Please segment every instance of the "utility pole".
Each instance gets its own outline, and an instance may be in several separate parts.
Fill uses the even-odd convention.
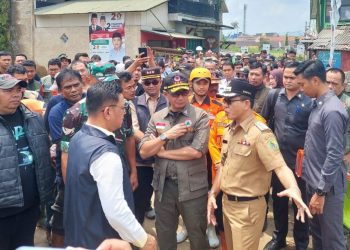
[[[247,8],[247,4],[244,4],[244,15],[243,19],[244,17],[243,24],[243,34],[246,34],[246,16]]]

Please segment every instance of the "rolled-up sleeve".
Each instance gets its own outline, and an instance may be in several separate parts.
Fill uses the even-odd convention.
[[[146,243],[147,239],[147,235],[141,225],[139,224],[134,215],[128,206],[124,197],[123,186],[123,171],[120,157],[116,153],[108,152],[103,154],[91,164],[90,172],[97,184],[98,192],[103,210],[104,213],[109,223],[118,233],[122,239],[131,243],[138,247],[143,247]]]
[[[153,118],[154,116],[152,115],[143,138],[141,140],[138,146],[139,150],[143,144],[148,141],[151,140],[152,135],[156,137],[158,136],[156,126]]]
[[[190,146],[195,149],[203,153],[203,154],[207,153],[208,149],[209,132],[210,130],[209,123],[209,119],[208,115],[204,112],[202,112],[199,117],[198,121],[195,123],[194,132],[194,138]]]
[[[344,166],[343,160],[344,152],[344,133],[347,128],[347,122],[341,114],[341,113],[337,111],[333,111],[325,115],[323,122],[325,131],[326,153],[326,158],[321,170],[321,178],[317,188],[327,193],[335,183],[337,178],[338,169]]]

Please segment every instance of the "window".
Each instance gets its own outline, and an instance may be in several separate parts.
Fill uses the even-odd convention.
[[[339,11],[340,17],[340,22],[350,22],[350,0],[342,0],[342,3]],[[328,23],[330,23],[330,18],[331,4],[331,0],[327,0],[326,4],[325,15],[325,21]]]

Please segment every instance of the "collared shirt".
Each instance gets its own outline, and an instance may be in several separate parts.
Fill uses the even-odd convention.
[[[297,93],[290,101],[286,95],[286,91],[283,87],[278,95],[276,103],[272,108],[275,91],[271,91],[268,96],[262,111],[262,116],[269,120],[274,114],[274,131],[282,154],[287,164],[291,169],[295,169],[296,156],[298,149],[303,149],[304,147],[305,137],[308,126],[308,121],[312,108],[312,100],[301,92]]]
[[[346,132],[348,119],[349,117],[342,103],[333,92],[329,91],[324,95],[315,100],[312,111],[310,115],[307,133],[306,132],[305,147],[303,165],[303,177],[307,184],[313,188],[328,192],[334,187],[334,192],[344,192],[346,187],[345,180],[346,176],[345,171],[345,166],[343,160],[345,142],[344,138]]]
[[[221,111],[223,111],[223,106],[221,102],[215,99],[210,97],[207,95],[204,100],[201,104],[197,102],[194,95],[190,96],[189,97],[190,103],[194,106],[203,109],[208,114],[210,121],[210,126],[214,120],[216,115]]]
[[[90,169],[90,173],[96,182],[99,196],[104,213],[110,225],[116,230],[123,240],[133,243],[135,246],[142,247],[146,244],[147,238],[147,234],[138,222],[129,207],[124,197],[123,184],[123,169],[121,160],[118,154],[110,152],[107,152],[103,154],[92,163]],[[92,125],[87,123],[88,125],[98,129],[108,136],[113,136],[115,134],[101,127]]]
[[[159,101],[160,95],[160,93],[158,96],[156,100],[152,100],[150,96],[146,93],[145,94],[146,98],[146,102],[149,109],[151,115],[153,115],[156,109],[158,101]]]
[[[228,118],[226,112],[222,111],[217,114],[215,119],[211,126],[210,131],[208,146],[209,151],[212,162],[213,163],[212,168],[212,177],[213,181],[214,181],[216,173],[216,169],[215,165],[221,162],[221,152],[223,136],[225,129],[225,127],[233,121]],[[263,117],[258,114],[254,112],[254,114],[257,120],[266,123],[266,121]]]
[[[278,144],[274,135],[270,129],[263,123],[257,120],[253,114],[239,125],[232,124],[225,129],[221,153],[222,174],[221,177],[220,188],[224,193],[237,196],[249,197],[262,196],[268,192],[271,182],[271,171],[280,167],[287,166],[279,150]]]
[[[267,88],[264,84],[259,85],[261,86],[256,86],[256,92],[254,102],[253,110],[259,114],[261,114],[261,112],[267,98],[268,94],[270,90],[271,89]]]
[[[156,113],[159,116],[152,116],[145,134],[141,141],[140,146],[147,141],[151,139],[151,134],[157,137],[177,124],[185,122],[191,123],[189,127],[190,131],[185,134],[177,139],[168,141],[165,146],[166,150],[178,149],[184,147],[189,146],[205,154],[207,153],[208,149],[208,138],[209,134],[208,117],[207,115],[203,116],[203,114],[193,112],[193,117],[189,113],[190,104],[187,104],[183,110],[179,112],[172,112],[170,108],[166,108]],[[166,172],[166,177],[174,178],[178,178],[177,168],[183,164],[183,161],[178,161],[165,159],[161,161],[167,165]],[[194,116],[200,114],[200,116]]]

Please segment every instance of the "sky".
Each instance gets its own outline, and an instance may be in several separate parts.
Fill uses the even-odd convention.
[[[309,19],[310,13],[310,0],[225,0],[230,12],[223,15],[223,23],[227,25],[231,25],[231,22],[238,21],[239,25],[239,31],[243,31],[243,8],[244,4],[247,4],[247,12],[246,33],[249,34],[273,32],[284,34],[287,32],[304,32],[305,28],[305,22],[311,20]],[[233,31],[224,31],[225,35]]]

